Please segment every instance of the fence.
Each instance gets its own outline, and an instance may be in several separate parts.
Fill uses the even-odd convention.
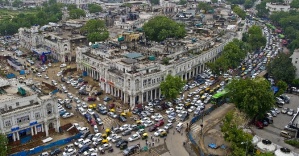
[[[64,145],[70,143],[72,140],[80,138],[81,134],[82,133],[79,133],[75,135],[68,138],[67,138],[53,142],[46,145],[42,145],[29,150],[23,151],[9,155],[12,156],[28,156],[43,152],[44,151],[52,149],[56,147]]]
[[[194,117],[195,118],[192,118],[189,124],[189,128],[190,127],[196,122],[200,119],[201,119],[205,116],[209,114],[214,110],[219,107],[223,105],[226,102],[223,102],[216,104],[211,107],[210,108],[199,115]],[[194,152],[198,155],[202,156],[206,155],[201,149],[197,143],[194,139],[191,132],[189,130],[187,133],[187,136],[190,141],[192,145],[191,146]]]

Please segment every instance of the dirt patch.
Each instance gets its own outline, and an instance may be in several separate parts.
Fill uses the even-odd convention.
[[[216,129],[211,129],[213,130],[208,131],[205,136],[204,138],[204,142],[209,154],[218,155],[226,155],[227,150],[220,147],[221,145],[225,145],[225,147],[228,147],[229,143],[226,142],[223,137],[224,137],[222,132]],[[216,144],[218,148],[214,149],[208,147],[209,143],[210,144],[212,143]]]

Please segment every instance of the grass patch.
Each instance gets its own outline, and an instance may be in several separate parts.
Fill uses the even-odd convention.
[[[297,140],[285,140],[285,144],[286,143],[297,148],[299,148],[299,141]]]

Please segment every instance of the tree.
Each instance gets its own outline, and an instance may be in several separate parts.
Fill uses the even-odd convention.
[[[250,0],[245,0],[244,7],[246,9],[248,9],[252,7],[254,3],[254,1]]]
[[[274,105],[275,101],[274,100],[274,95],[272,91],[270,89],[270,83],[262,78],[257,78],[259,79],[250,80],[252,79],[246,79],[234,80],[226,86],[229,91],[229,96],[231,101],[235,104],[238,109],[246,114],[249,118],[254,120],[257,118],[263,118],[265,113],[271,109]]]
[[[222,131],[224,135],[224,139],[230,143],[231,145],[232,153],[229,155],[236,156],[246,155],[246,152],[253,151],[254,147],[251,142],[252,138],[253,138],[251,134],[244,132],[242,128],[239,127],[244,127],[247,122],[246,119],[243,114],[236,110],[232,111],[231,111],[226,114],[223,120],[223,123],[221,127],[221,131]]]
[[[243,10],[238,6],[234,6],[233,8],[233,12],[237,14],[238,16],[244,20],[246,16],[246,12]]]
[[[160,87],[162,95],[164,95],[166,99],[171,100],[176,99],[179,94],[181,90],[185,84],[186,83],[185,81],[180,78],[182,77],[177,76],[173,76],[169,74],[170,75],[167,75],[165,80],[160,83]]]
[[[180,0],[179,3],[179,5],[183,5],[187,4],[187,1],[185,0]]]
[[[266,70],[267,68],[268,73],[273,76],[275,80],[281,80],[286,82],[287,83],[291,83],[294,79],[295,77],[296,67],[294,66],[293,65],[290,58],[289,59],[289,55],[282,53],[280,53],[275,59],[268,64]]]
[[[67,6],[68,11],[70,11],[78,8],[77,7],[75,4],[70,4],[68,5]]]
[[[259,17],[263,17],[261,18],[266,17],[269,15],[269,9],[267,9],[266,4],[268,2],[264,1],[261,1],[261,3],[256,5],[257,15]]]
[[[20,0],[14,0],[12,4],[13,7],[18,7],[22,6],[23,2]]]
[[[71,19],[79,19],[81,17],[85,17],[86,15],[85,11],[81,9],[73,9],[69,11],[69,15]]]
[[[96,4],[88,4],[88,9],[90,13],[102,12],[102,10],[103,10],[101,6]]]
[[[4,156],[7,155],[8,155],[8,149],[9,151],[8,146],[8,140],[6,135],[0,134],[0,155]]]
[[[218,3],[218,0],[211,0],[212,3]]]
[[[207,11],[213,9],[210,4],[209,4],[205,2],[199,2],[197,8],[200,10],[205,10],[206,13]]]
[[[248,33],[249,35],[248,42],[251,46],[253,50],[257,50],[262,47],[266,45],[267,40],[266,39],[263,35],[262,30],[259,26],[253,25],[253,26],[249,28]]]
[[[293,8],[297,8],[298,10],[299,6],[299,0],[294,0],[290,3],[290,7]]]
[[[91,20],[89,20],[81,29],[81,33],[87,35],[88,40],[91,42],[102,41],[106,40],[109,36],[109,33],[106,26],[104,21],[103,20],[99,20],[93,19]]]
[[[165,16],[157,16],[152,19],[151,19],[146,23],[144,24],[143,29],[147,38],[150,40],[159,42],[164,40],[167,38],[177,38],[177,39],[185,37],[186,32],[185,27],[185,25],[183,24],[178,23],[169,18]]]
[[[150,0],[151,4],[158,5],[160,4],[160,1],[158,0]]]
[[[275,95],[276,97],[281,95],[281,94],[285,93],[286,89],[287,91],[288,86],[286,82],[282,81],[278,81],[276,84],[276,86],[277,86],[279,90],[278,91]]]

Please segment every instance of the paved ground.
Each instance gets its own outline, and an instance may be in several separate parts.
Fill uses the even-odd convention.
[[[251,128],[256,134],[256,135],[266,139],[268,139],[272,141],[274,143],[281,146],[286,147],[293,151],[294,152],[299,153],[299,149],[297,148],[295,148],[285,143],[284,142],[284,138],[280,136],[280,133],[283,129],[284,131],[284,126],[285,126],[290,122],[293,117],[286,114],[281,114],[281,113],[276,116],[278,117],[273,117],[273,122],[275,123],[271,124],[263,129],[258,129],[254,126],[251,126]],[[291,100],[290,104],[285,104],[284,107],[291,108],[295,110],[296,113],[298,106],[299,96],[291,94],[288,94],[291,99]]]

